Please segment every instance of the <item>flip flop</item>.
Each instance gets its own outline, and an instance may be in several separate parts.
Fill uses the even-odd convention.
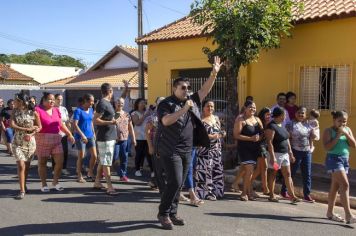
[[[78,181],[76,182],[81,183],[86,183],[87,181],[83,178],[81,178],[76,180]]]
[[[329,219],[327,220],[329,220],[341,223],[345,223],[345,219],[344,219],[338,214],[334,214],[331,216],[326,217]]]
[[[119,193],[117,191],[113,190],[108,190],[110,191],[106,191],[106,194],[110,196],[117,196]]]
[[[96,190],[105,190],[105,187],[104,186],[100,184],[101,185],[95,185],[94,183],[93,189]]]
[[[48,186],[45,186],[41,187],[41,192],[46,193],[50,192],[50,188],[49,190]]]
[[[268,201],[277,203],[280,201],[276,198],[268,198]]]
[[[53,186],[55,190],[58,191],[63,191],[64,189],[59,183],[55,185],[52,185],[52,188]]]

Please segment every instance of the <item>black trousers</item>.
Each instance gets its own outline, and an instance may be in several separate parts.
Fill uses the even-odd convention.
[[[153,168],[152,159],[148,151],[148,144],[146,140],[137,140],[137,144],[135,148],[136,153],[135,160],[135,165],[136,171],[142,169],[144,164],[145,156],[146,158],[150,168],[150,171],[153,172]]]
[[[188,169],[191,162],[191,152],[186,153],[174,153],[171,155],[162,155],[158,158],[162,160],[161,161],[165,174],[167,183],[164,189],[163,193],[161,197],[161,202],[159,208],[159,215],[164,216],[172,216],[177,214],[180,192],[183,183],[187,176]]]
[[[155,177],[154,179],[157,186],[160,194],[163,194],[166,184],[166,180],[163,165],[162,160],[161,158],[157,158],[156,154],[152,155],[153,169],[154,169]]]

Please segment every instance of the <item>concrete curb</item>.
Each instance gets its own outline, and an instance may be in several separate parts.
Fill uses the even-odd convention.
[[[321,203],[327,203],[328,201],[328,192],[318,191],[312,190],[311,195],[314,200]],[[233,169],[235,170],[229,170],[225,171],[225,183],[231,185],[233,182],[235,178],[235,174],[238,169]],[[295,187],[295,192],[297,196],[303,198],[303,188],[296,186]],[[356,209],[356,197],[350,197],[350,205],[352,209]],[[275,189],[275,193],[279,193],[281,188],[281,184],[276,184]],[[255,181],[254,184],[257,188],[261,188],[261,182],[259,181]],[[340,206],[341,206],[340,199],[339,195],[337,198],[336,204]]]

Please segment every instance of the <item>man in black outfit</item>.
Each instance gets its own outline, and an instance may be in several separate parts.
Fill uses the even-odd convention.
[[[177,211],[181,186],[186,177],[191,160],[191,152],[193,146],[203,146],[208,147],[210,143],[206,130],[200,119],[199,108],[201,103],[210,91],[214,84],[218,72],[219,72],[221,65],[219,57],[215,57],[212,71],[209,78],[203,85],[201,89],[188,97],[189,83],[186,78],[179,78],[173,81],[173,94],[165,99],[159,104],[157,112],[158,113],[159,123],[154,144],[157,158],[161,158],[161,162],[166,175],[166,179],[167,183],[162,195],[159,210],[158,219],[164,229],[173,229],[173,225],[185,225],[184,220],[177,216]]]

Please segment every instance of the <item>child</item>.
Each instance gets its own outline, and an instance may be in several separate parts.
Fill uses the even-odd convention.
[[[313,129],[315,136],[314,140],[318,141],[320,138],[320,130],[318,118],[320,117],[320,114],[318,110],[313,109],[310,111],[309,118],[309,124]],[[315,148],[314,146],[313,139],[310,139],[310,142],[311,152],[313,152]]]

